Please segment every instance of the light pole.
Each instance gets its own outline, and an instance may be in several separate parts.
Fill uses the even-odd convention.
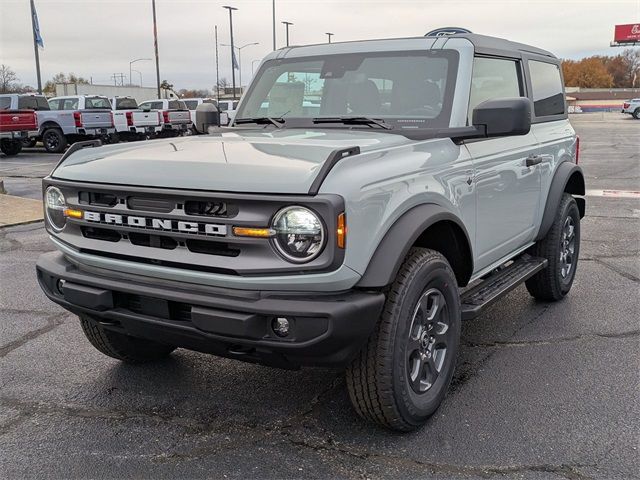
[[[157,28],[156,9],[156,5],[155,0],[152,0],[153,27],[155,56],[156,70],[157,90],[157,94],[158,98],[161,98],[161,86],[159,68],[159,56],[158,49]]]
[[[130,66],[130,69],[129,82],[132,83],[132,64],[137,62],[140,61],[151,61],[151,59],[149,58],[139,58],[129,62]]]
[[[289,44],[289,26],[294,24],[292,22],[284,21],[280,22],[286,26],[286,45],[288,48]]]
[[[327,32],[325,33],[328,37],[328,43],[331,43],[331,37],[335,34],[333,33]]]
[[[134,72],[138,74],[140,78],[140,87],[142,87],[142,82],[143,84],[142,78],[142,74],[141,72],[134,69],[131,71]],[[131,83],[131,78],[130,81]]]
[[[236,92],[235,75],[234,54],[233,26],[232,17],[232,12],[238,8],[230,6],[222,6],[229,11],[230,31],[230,45],[231,51],[232,73],[232,81],[233,95],[234,101],[236,98]]]
[[[273,49],[275,52],[276,48],[276,9],[275,0],[272,0],[272,25],[273,45]]]
[[[219,45],[226,46],[231,46],[233,50],[233,48],[237,49],[238,53],[238,60],[239,78],[240,88],[242,88],[242,75],[241,77],[242,72],[241,51],[243,48],[254,45],[259,45],[259,42],[252,42],[254,43],[249,43],[244,45],[240,47],[234,46],[227,44],[221,44]]]
[[[256,62],[260,62],[262,60],[260,59],[257,59],[253,60],[251,64],[252,68],[252,76],[254,75],[254,71],[255,65]]]

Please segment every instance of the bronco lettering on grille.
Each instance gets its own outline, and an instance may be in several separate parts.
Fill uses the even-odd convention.
[[[117,214],[85,211],[83,217],[86,221],[98,223],[149,229],[187,233],[200,234],[218,236],[226,236],[227,232],[226,225],[174,220]]]

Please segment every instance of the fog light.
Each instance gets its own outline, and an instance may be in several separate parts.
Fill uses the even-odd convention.
[[[275,334],[280,337],[284,337],[288,336],[290,329],[290,323],[288,318],[282,317],[278,317],[273,319],[272,324],[272,328]]]
[[[57,282],[56,287],[58,291],[60,294],[64,294],[63,290],[64,288],[64,284],[67,282],[63,279],[59,279]]]

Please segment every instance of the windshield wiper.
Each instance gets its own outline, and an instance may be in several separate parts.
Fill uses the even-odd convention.
[[[393,127],[380,119],[376,119],[368,117],[360,116],[355,116],[353,117],[318,117],[313,119],[313,123],[317,124],[324,123],[342,123],[346,125],[367,125],[372,127],[377,126],[381,128],[389,130],[393,128]]]
[[[277,118],[273,117],[257,117],[253,118],[243,118],[234,120],[234,124],[245,124],[249,123],[262,124],[271,124],[279,128],[283,128],[285,121],[282,117]]]

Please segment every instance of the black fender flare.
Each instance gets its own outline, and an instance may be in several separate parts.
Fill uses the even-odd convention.
[[[572,162],[564,161],[557,168],[550,186],[545,206],[541,223],[536,237],[536,241],[543,239],[549,230],[553,222],[557,208],[561,200],[563,193],[567,192],[576,195],[585,196],[585,187],[584,176],[581,167]],[[585,216],[586,203],[584,198],[576,198],[581,218]]]
[[[62,130],[62,127],[56,122],[52,120],[48,120],[39,126],[39,137],[42,137],[43,133],[48,129],[54,128],[57,129]]]
[[[472,250],[472,244],[468,233],[462,221],[455,215],[440,205],[434,204],[423,204],[414,207],[405,212],[389,229],[377,247],[363,275],[356,286],[362,288],[384,287],[393,282],[408,252],[425,230],[438,222],[447,221],[455,223],[465,235],[468,249],[469,258],[473,263]],[[473,265],[471,264],[468,272],[469,276],[473,270]]]

